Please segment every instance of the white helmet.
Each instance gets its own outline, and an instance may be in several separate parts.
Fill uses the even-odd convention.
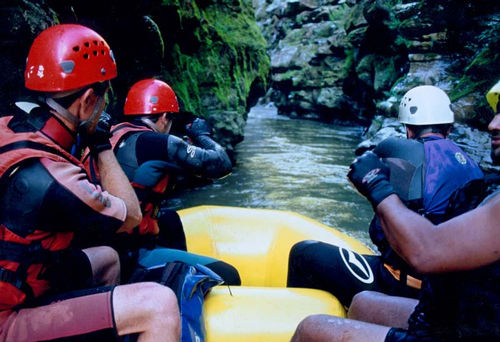
[[[425,125],[450,124],[454,122],[454,114],[450,107],[451,103],[450,99],[444,91],[437,87],[428,85],[418,86],[408,91],[402,98],[399,108],[399,121],[404,124],[415,125]]]

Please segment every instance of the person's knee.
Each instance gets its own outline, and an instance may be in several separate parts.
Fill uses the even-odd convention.
[[[120,260],[118,252],[114,249],[110,247],[106,246],[102,246],[102,252],[106,261],[107,267],[104,271],[102,277],[102,282],[107,285],[111,285],[119,283],[121,269],[120,264]]]
[[[317,241],[309,240],[304,240],[306,241],[301,241],[292,246],[289,255],[288,265],[287,286],[292,287],[307,287],[310,285],[306,279],[308,274],[308,260],[312,259],[309,256],[308,250],[310,250],[311,246],[317,243]]]
[[[141,286],[138,296],[144,297],[142,303],[143,303],[142,307],[146,309],[155,317],[158,315],[168,315],[179,316],[179,310],[176,297],[173,291],[169,288],[160,284],[152,282],[145,282],[143,283],[137,283],[142,285]]]
[[[114,249],[108,246],[102,246],[100,247],[102,255],[101,256],[106,260],[108,265],[112,268],[117,269],[119,273],[120,267],[120,258],[118,252]]]
[[[292,339],[293,342],[310,341],[315,341],[318,336],[318,330],[319,328],[327,317],[327,315],[321,314],[317,314],[315,315],[311,315],[305,318],[299,323],[297,327],[294,335]]]
[[[120,265],[120,260],[118,252],[114,249],[108,246],[99,246],[88,248],[83,250],[87,256],[91,265],[93,277],[93,282],[95,286],[99,286],[114,285],[118,283],[120,279],[120,274],[121,270]]]
[[[372,291],[363,291],[356,294],[353,298],[349,307],[348,314],[348,318],[353,319],[359,320],[363,320],[364,314],[370,306],[375,297],[383,294]]]
[[[218,260],[207,264],[205,266],[213,271],[223,279],[225,285],[230,285],[237,286],[241,285],[241,279],[238,270],[232,265],[222,261]]]
[[[302,256],[305,252],[306,249],[311,246],[311,244],[315,243],[315,241],[311,240],[306,240],[304,241],[300,241],[293,245],[291,249],[289,254],[290,256],[290,260],[294,259],[297,257]]]
[[[147,332],[150,336],[163,336],[167,331],[170,336],[175,337],[180,336],[180,315],[176,297],[172,290],[162,285],[152,282],[142,282],[116,287],[113,293],[113,305],[118,333],[122,335],[133,333],[143,333]]]
[[[143,283],[137,283],[142,285],[138,296],[142,297],[141,305],[147,317],[147,325],[146,329],[150,331],[168,331],[175,334],[176,336],[180,336],[181,323],[180,320],[180,314],[175,294],[170,288],[153,282],[147,282]]]

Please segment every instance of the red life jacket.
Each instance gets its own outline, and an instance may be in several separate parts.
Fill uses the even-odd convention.
[[[73,232],[64,232],[56,233],[36,230],[22,237],[0,223],[0,310],[11,308],[24,302],[27,298],[39,296],[50,288],[48,280],[40,279],[39,275],[46,269],[47,256],[51,253],[68,248],[73,237]],[[9,177],[15,173],[20,163],[30,158],[47,158],[59,162],[69,162],[83,168],[82,164],[68,152],[52,140],[61,142],[65,145],[71,145],[73,138],[70,132],[60,129],[61,125],[57,119],[50,117],[40,131],[16,133],[9,128],[8,124],[12,117],[0,117],[0,134],[2,138],[0,142],[0,184],[5,185]]]
[[[159,234],[159,228],[157,220],[161,198],[167,188],[169,180],[169,175],[165,174],[159,182],[152,188],[147,189],[139,184],[133,182],[134,171],[139,167],[135,152],[135,141],[127,140],[129,144],[122,158],[118,152],[121,142],[128,138],[134,133],[152,131],[152,129],[142,126],[132,124],[127,122],[123,122],[112,127],[111,130],[112,135],[110,142],[113,150],[117,156],[117,159],[138,195],[143,218],[138,227],[139,234]],[[87,149],[82,160],[87,171],[95,181],[100,181],[99,176],[95,162]],[[130,139],[134,139],[133,135]]]

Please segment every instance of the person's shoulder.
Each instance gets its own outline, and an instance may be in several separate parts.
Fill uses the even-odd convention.
[[[140,131],[136,133],[139,137],[138,142],[140,144],[147,144],[153,146],[161,141],[166,142],[170,139],[170,135],[153,131],[147,130],[149,131]]]
[[[15,186],[20,191],[33,193],[33,191],[38,192],[42,188],[48,188],[55,180],[54,176],[49,171],[43,163],[43,158],[30,158],[19,164],[9,175],[10,180],[9,185]]]
[[[373,151],[375,153],[382,158],[403,158],[406,156],[410,156],[415,153],[423,153],[423,145],[419,141],[411,139],[392,137],[390,137],[385,139],[378,144]]]

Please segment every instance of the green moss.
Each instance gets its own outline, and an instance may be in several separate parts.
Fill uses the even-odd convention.
[[[196,45],[200,47],[196,52],[190,54],[181,50],[182,44],[176,44],[175,48],[170,50],[172,60],[176,62],[173,70],[165,70],[166,77],[172,80],[173,85],[187,110],[204,115],[207,109],[202,103],[204,96],[215,95],[220,102],[218,106],[224,110],[235,110],[243,113],[246,109],[246,100],[253,82],[259,80],[265,84],[270,66],[270,61],[266,51],[267,44],[262,35],[255,21],[253,9],[249,1],[232,1],[225,6],[219,2],[201,5],[201,1],[164,0],[163,5],[176,6],[181,28],[189,27]],[[193,20],[199,23],[193,26]]]
[[[487,46],[479,53],[477,55],[465,70],[464,75],[450,93],[450,98],[453,102],[460,98],[476,91],[482,92],[486,92],[489,86],[495,82],[498,77],[497,68],[496,66],[500,64],[500,55],[494,48]]]
[[[343,26],[346,17],[346,13],[348,10],[348,6],[345,2],[343,4],[335,6],[328,12],[329,20],[335,22],[340,26]]]

